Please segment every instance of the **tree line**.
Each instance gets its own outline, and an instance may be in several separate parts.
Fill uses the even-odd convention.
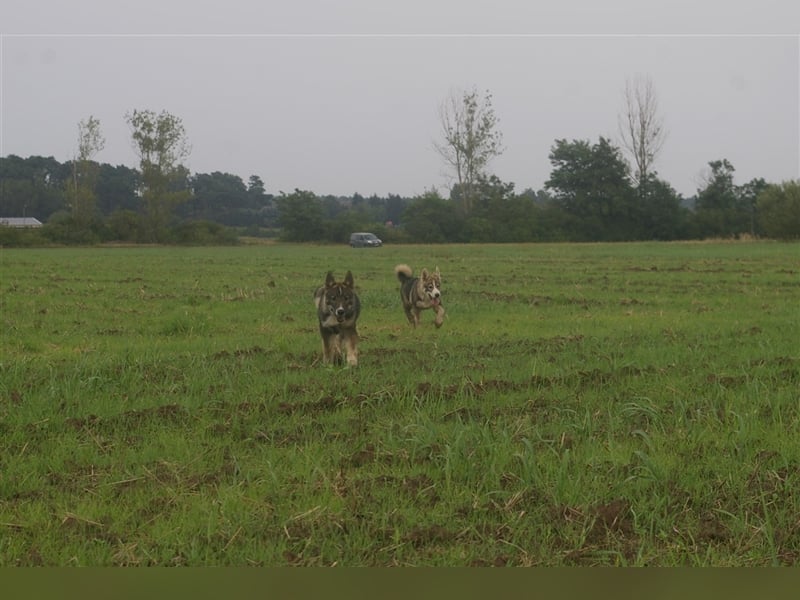
[[[35,217],[46,223],[40,232],[0,230],[0,245],[47,242],[86,244],[105,242],[231,244],[241,235],[278,237],[284,241],[346,243],[352,231],[370,230],[386,241],[403,243],[675,240],[749,236],[800,239],[800,181],[769,183],[759,177],[741,185],[734,184],[734,166],[725,158],[708,162],[708,174],[694,197],[683,198],[653,168],[666,136],[650,79],[629,80],[625,89],[625,107],[619,118],[621,143],[608,139],[555,139],[550,151],[551,174],[541,190],[516,190],[514,183],[502,181],[490,172],[491,160],[503,152],[502,136],[489,92],[454,90],[440,106],[441,140],[434,147],[454,177],[446,195],[433,188],[417,196],[320,196],[303,189],[271,195],[260,176],[251,174],[247,182],[229,172],[191,173],[182,165],[191,150],[181,119],[165,111],[135,110],[125,116],[140,163],[137,168],[98,162],[95,156],[105,147],[99,121],[91,117],[79,123],[78,148],[74,158],[62,163],[51,157],[0,156],[0,217]]]

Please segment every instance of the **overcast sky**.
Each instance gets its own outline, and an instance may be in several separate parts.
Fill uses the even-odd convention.
[[[735,182],[741,184],[760,176],[773,183],[800,177],[800,6],[793,0],[750,2],[675,0],[671,2],[564,0],[558,2],[421,0],[266,1],[262,0],[125,1],[91,0],[64,2],[4,2],[0,12],[0,155],[45,155],[66,162],[77,152],[78,123],[94,115],[107,141],[97,161],[139,167],[124,114],[136,109],[165,110],[182,119],[192,150],[186,165],[193,173],[228,172],[246,179],[258,174],[272,194],[299,188],[320,194],[415,195],[435,187],[445,194],[451,179],[432,144],[440,139],[438,107],[451,91],[474,87],[491,92],[506,151],[491,164],[491,171],[520,190],[542,188],[552,169],[547,155],[557,138],[597,141],[603,135],[619,143],[618,122],[626,79],[642,73],[652,79],[668,136],[655,166],[660,176],[686,197],[695,194],[710,161],[727,158],[736,169]]]

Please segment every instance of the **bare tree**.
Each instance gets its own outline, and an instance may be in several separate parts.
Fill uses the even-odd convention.
[[[649,76],[637,74],[633,79],[626,80],[624,95],[625,107],[623,113],[619,115],[618,122],[623,148],[631,155],[634,165],[632,172],[635,185],[642,189],[652,171],[652,166],[666,139],[666,132],[658,108],[658,101],[654,85]]]
[[[495,115],[492,105],[492,95],[487,91],[482,98],[474,87],[467,91],[452,90],[439,107],[439,116],[442,132],[442,142],[434,142],[434,147],[448,167],[454,172],[463,211],[468,214],[472,208],[477,183],[481,177],[486,175],[486,169],[491,160],[502,153],[502,135],[498,128],[499,119]]]

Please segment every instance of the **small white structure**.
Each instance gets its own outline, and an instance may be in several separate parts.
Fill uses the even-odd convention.
[[[17,217],[0,217],[0,226],[4,226],[14,228],[37,228],[42,227],[42,223],[38,219],[30,217],[19,218]]]

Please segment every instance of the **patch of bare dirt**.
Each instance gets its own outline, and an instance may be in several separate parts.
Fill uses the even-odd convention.
[[[349,456],[342,460],[342,466],[346,466],[358,468],[371,463],[375,461],[376,453],[374,444],[367,444],[365,447],[354,452]]]
[[[506,567],[509,563],[509,557],[501,554],[493,559],[488,560],[479,558],[471,560],[468,564],[468,566],[473,567],[497,567],[495,568]]]
[[[403,536],[403,541],[409,543],[416,548],[419,548],[430,544],[434,544],[451,541],[457,539],[458,535],[451,531],[440,525],[430,525],[432,526],[418,527],[414,528]]]

